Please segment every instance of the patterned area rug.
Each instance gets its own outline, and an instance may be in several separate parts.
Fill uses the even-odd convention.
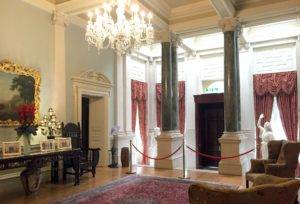
[[[104,186],[101,186],[73,196],[68,198],[62,202],[58,202],[55,204],[125,204],[189,204],[188,194],[188,190],[189,186],[193,183],[198,183],[195,181],[183,180],[177,179],[157,177],[144,176],[134,175],[130,175],[110,183]],[[208,182],[200,182],[205,184],[211,185],[217,188],[224,188],[237,189],[239,186],[232,185]]]

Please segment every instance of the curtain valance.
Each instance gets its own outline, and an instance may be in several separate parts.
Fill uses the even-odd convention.
[[[272,73],[264,74],[260,74],[254,75],[254,88],[255,94],[259,95],[260,96],[264,95],[267,93],[269,93],[275,96],[276,96],[280,93],[290,94],[291,93],[296,89],[297,81],[297,72],[295,71],[291,71],[289,72]]]

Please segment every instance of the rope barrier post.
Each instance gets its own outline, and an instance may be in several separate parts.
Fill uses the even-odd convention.
[[[181,179],[189,179],[191,178],[187,176],[186,162],[185,155],[185,145],[186,147],[185,140],[185,136],[183,136],[183,143],[182,147],[183,155],[182,159],[183,161],[182,176],[178,177]]]
[[[134,174],[137,173],[133,171],[132,164],[133,157],[132,156],[132,140],[130,140],[129,155],[129,171],[125,173],[128,174]]]

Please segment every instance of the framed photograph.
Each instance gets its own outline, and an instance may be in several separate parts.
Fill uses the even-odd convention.
[[[3,156],[17,156],[21,155],[21,143],[19,141],[15,141],[13,142],[3,142],[2,144],[2,148]]]
[[[15,64],[7,60],[2,60],[4,61],[0,61],[0,115],[0,126],[5,127],[19,126],[18,118],[19,116],[17,112],[19,106],[26,104],[34,104],[36,112],[35,113],[35,122],[37,122],[39,118],[39,111],[40,97],[39,99],[40,91],[40,85],[41,81],[39,72],[35,69],[24,67],[20,65]]]
[[[55,151],[56,147],[55,149],[55,140],[46,140],[44,141],[40,141],[40,144],[41,152],[44,152]]]
[[[69,137],[65,138],[56,138],[57,146],[58,149],[61,150],[65,150],[72,149],[72,145],[71,138]]]

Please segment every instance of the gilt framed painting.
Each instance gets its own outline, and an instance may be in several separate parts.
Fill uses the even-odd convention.
[[[25,104],[32,104],[35,108],[35,116],[34,120],[37,124],[39,113],[40,98],[39,96],[40,92],[40,81],[41,81],[39,72],[37,70],[21,66],[13,63],[7,60],[2,60],[4,61],[0,61],[0,120],[0,127],[4,127],[19,126],[19,119],[18,108]]]

